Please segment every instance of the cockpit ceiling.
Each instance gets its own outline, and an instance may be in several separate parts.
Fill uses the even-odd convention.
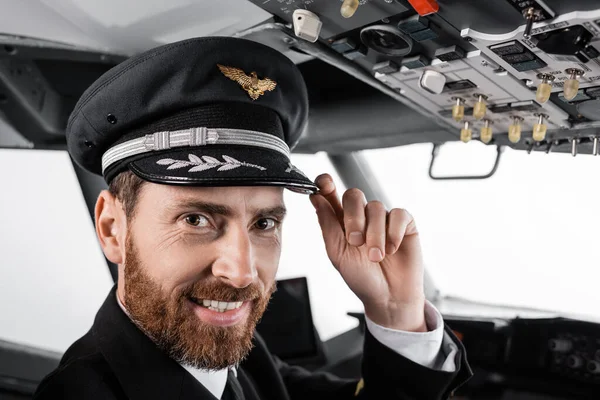
[[[159,45],[196,36],[235,35],[262,42],[280,50],[301,66],[311,93],[310,127],[297,149],[304,152],[323,151],[339,152],[414,143],[476,140],[533,151],[600,153],[600,3],[596,0],[502,0],[474,2],[470,0],[437,0],[439,11],[420,17],[407,0],[361,0],[351,18],[341,18],[340,8],[344,0],[118,0],[39,0],[35,1],[3,0],[0,28],[0,116],[35,145],[55,146],[64,142],[64,124],[72,106],[85,87],[106,70],[131,55]],[[322,24],[318,33],[293,22],[295,10],[310,11],[309,20]],[[526,32],[528,9],[532,16],[531,32]],[[313,33],[316,43],[305,40]]]
[[[100,1],[80,0],[2,0],[2,13],[0,13],[0,33],[47,40],[95,50],[124,55],[131,55],[163,44],[198,36],[220,35],[228,36],[256,25],[270,19],[272,15],[246,0],[168,0],[104,0]]]
[[[262,23],[273,17],[269,3],[289,5],[291,10],[298,3],[306,3],[309,10],[320,0],[301,1],[297,0],[169,0],[105,0],[101,1],[79,0],[3,0],[0,16],[0,33],[47,40],[97,50],[129,55],[163,44],[197,36],[220,35],[231,35]],[[489,33],[503,33],[523,23],[522,18],[516,13],[507,0],[475,3],[471,0],[439,0],[440,8],[438,15],[459,30],[468,28]],[[599,8],[598,0],[543,0],[558,15],[574,11],[590,11]],[[409,9],[407,1],[395,1],[397,13]],[[360,3],[393,3],[383,0],[367,0]]]

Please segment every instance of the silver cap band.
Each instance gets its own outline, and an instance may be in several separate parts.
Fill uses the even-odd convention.
[[[289,159],[290,155],[290,150],[287,144],[281,139],[273,135],[255,131],[221,128],[211,129],[203,127],[172,131],[166,131],[158,132],[124,142],[107,150],[102,157],[102,172],[115,163],[129,157],[154,151],[165,150],[180,147],[197,147],[218,144],[241,145],[257,147],[273,150],[283,154]]]

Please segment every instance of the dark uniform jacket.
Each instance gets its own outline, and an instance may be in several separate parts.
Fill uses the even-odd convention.
[[[157,348],[151,340],[127,317],[117,304],[114,287],[98,312],[91,330],[69,348],[63,357],[58,368],[45,378],[38,387],[34,398],[40,400],[53,399],[176,399],[215,400],[214,396],[180,365]],[[453,337],[460,349],[456,359],[456,372],[451,373],[428,369],[399,355],[374,339],[367,330],[365,338],[362,369],[363,381],[357,394],[357,381],[338,378],[326,373],[312,373],[297,367],[289,366],[270,354],[261,338],[257,335],[254,340],[255,347],[238,369],[238,378],[245,400],[369,400],[422,399],[431,400],[447,398],[452,390],[469,378],[471,374],[462,345]]]

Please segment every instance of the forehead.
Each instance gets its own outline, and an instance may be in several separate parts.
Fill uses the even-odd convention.
[[[230,186],[218,187],[196,187],[165,185],[150,183],[144,185],[141,195],[141,201],[156,208],[162,209],[188,205],[200,202],[217,204],[221,205],[244,212],[254,212],[262,209],[283,206],[283,188],[279,187],[257,186],[246,186],[234,187]]]

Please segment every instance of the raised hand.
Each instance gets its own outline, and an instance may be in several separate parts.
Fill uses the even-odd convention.
[[[407,331],[422,332],[427,330],[424,315],[425,298],[423,284],[423,262],[418,232],[413,217],[404,209],[393,209],[388,212],[380,201],[367,202],[363,193],[357,189],[350,189],[345,192],[340,203],[333,180],[327,173],[315,179],[320,192],[309,197],[317,213],[328,255],[333,265],[340,273],[350,288],[364,304],[366,315],[374,322],[385,327]]]

